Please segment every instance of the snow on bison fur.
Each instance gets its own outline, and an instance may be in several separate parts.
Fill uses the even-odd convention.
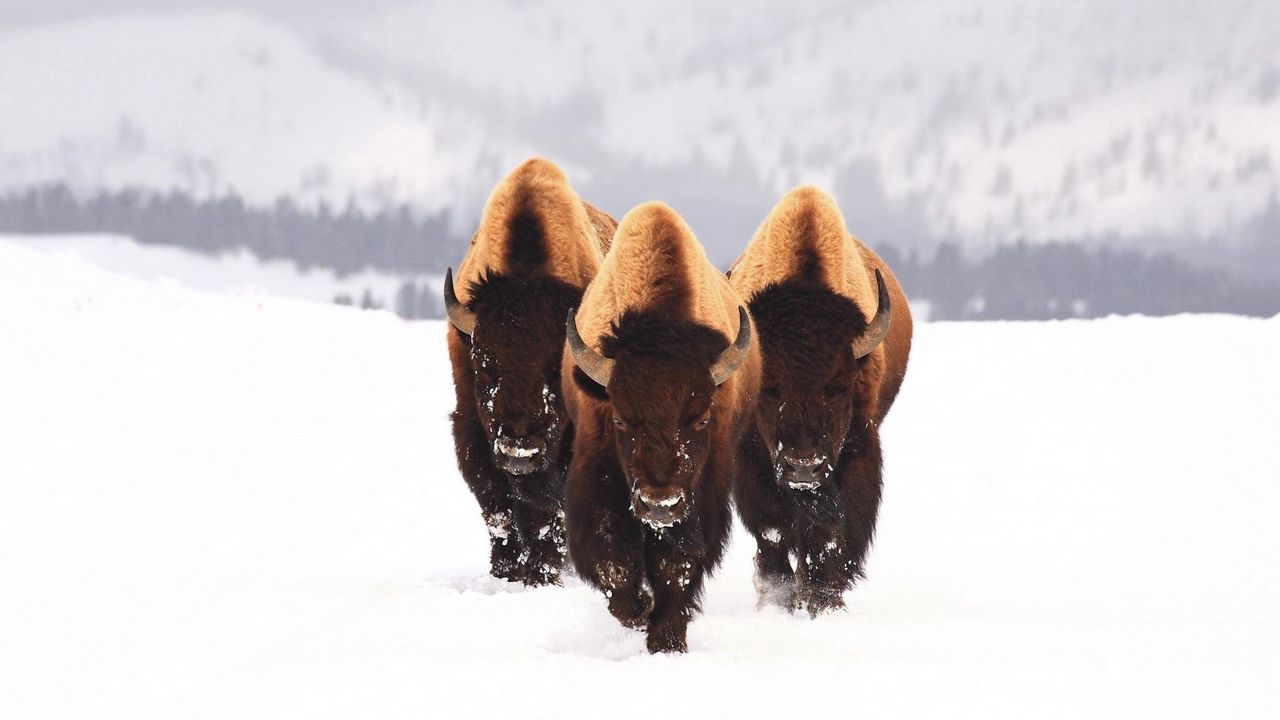
[[[832,197],[813,187],[799,187],[781,199],[730,271],[730,283],[747,300],[757,328],[763,359],[762,389],[754,410],[754,428],[744,435],[740,448],[745,470],[735,479],[734,498],[742,521],[757,541],[756,580],[761,601],[806,610],[812,615],[843,607],[842,593],[863,575],[863,564],[873,537],[882,486],[879,427],[893,403],[905,375],[912,335],[912,321],[905,295],[888,267],[876,254],[850,234]]]
[[[611,613],[624,625],[647,629],[647,648],[652,652],[686,651],[686,628],[698,606],[704,578],[720,562],[731,523],[730,496],[736,449],[754,407],[762,362],[745,306],[722,273],[712,266],[691,230],[674,210],[658,202],[635,207],[622,219],[605,262],[569,321],[564,380],[567,407],[577,429],[566,494],[569,555],[579,576],[605,593]]]
[[[583,291],[598,269],[617,223],[579,198],[556,165],[535,157],[517,168],[492,191],[455,282],[451,271],[445,278],[445,304],[450,323],[447,339],[457,400],[452,420],[459,469],[478,502],[491,538],[491,572],[495,576],[532,585],[557,584],[564,564],[563,489],[573,431],[565,416],[560,380],[566,313],[580,302]]]

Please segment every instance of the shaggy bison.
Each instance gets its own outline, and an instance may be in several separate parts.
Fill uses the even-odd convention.
[[[749,421],[758,387],[761,361],[748,314],[724,275],[712,266],[690,229],[673,209],[657,202],[635,208],[622,219],[601,271],[587,289],[577,313],[569,318],[567,358],[563,369],[567,408],[577,427],[566,495],[569,555],[580,577],[605,592],[610,612],[624,625],[646,628],[649,651],[686,651],[686,627],[697,607],[704,576],[720,562],[731,521],[730,492],[736,446]]]
[[[564,561],[563,490],[572,431],[565,417],[560,377],[566,313],[579,303],[583,291],[599,267],[616,222],[578,198],[559,168],[546,160],[532,159],[519,166],[492,191],[455,283],[451,271],[446,277],[444,295],[449,322],[448,343],[456,394],[452,423],[459,468],[480,506],[491,540],[491,572],[495,576],[532,585],[557,584]]]
[[[734,497],[742,522],[757,540],[756,581],[761,601],[806,610],[812,615],[843,606],[842,593],[863,575],[864,560],[873,536],[882,487],[879,427],[894,401],[905,374],[913,325],[905,295],[884,261],[847,231],[842,215],[831,197],[813,187],[801,187],[787,194],[772,211],[730,272],[730,283],[747,300],[757,327],[763,359],[762,389],[754,409],[755,427],[743,436],[739,450],[745,467],[735,482]]]

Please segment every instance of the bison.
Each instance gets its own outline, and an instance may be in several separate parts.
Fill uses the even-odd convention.
[[[748,312],[724,275],[712,266],[691,230],[674,210],[658,202],[633,208],[621,221],[608,256],[567,325],[566,361],[563,366],[566,406],[576,428],[566,494],[566,518],[570,559],[579,576],[605,593],[610,611],[623,625],[646,629],[649,652],[686,651],[686,627],[697,608],[704,578],[720,561],[731,522],[730,495],[737,443],[749,423],[759,383],[761,360]]]
[[[893,403],[906,373],[913,323],[904,293],[883,260],[849,233],[834,199],[814,187],[801,187],[783,196],[729,272],[731,285],[747,300],[758,331],[763,360],[763,380],[754,412],[754,427],[744,435],[739,448],[744,470],[735,481],[734,500],[743,524],[757,540],[756,583],[761,602],[806,610],[812,615],[843,607],[843,592],[862,576],[864,560],[873,537],[882,487],[882,467],[879,428]]]
[[[600,265],[617,222],[580,199],[557,166],[543,159],[530,159],[500,182],[490,196],[455,283],[451,270],[445,277],[444,298],[449,321],[448,344],[456,395],[452,424],[459,469],[478,502],[491,539],[491,573],[497,577],[532,585],[557,584],[564,562],[563,491],[573,431],[565,415],[560,373],[567,311],[579,304],[583,292]]]

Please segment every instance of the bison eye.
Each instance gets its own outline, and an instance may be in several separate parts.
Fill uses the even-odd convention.
[[[611,420],[612,425],[619,430],[625,430],[627,426],[625,422],[621,419],[617,417],[613,417]]]
[[[709,426],[710,420],[709,418],[703,418],[694,423],[694,428],[699,431],[705,429]]]

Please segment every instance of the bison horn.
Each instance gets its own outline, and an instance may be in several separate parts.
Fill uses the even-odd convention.
[[[603,387],[607,387],[611,378],[615,361],[600,354],[586,344],[581,337],[576,326],[576,309],[571,309],[568,314],[566,325],[566,338],[575,362],[582,371],[595,382]]]
[[[710,369],[714,383],[718,386],[728,380],[747,359],[752,340],[752,333],[748,315],[746,310],[743,306],[739,306],[739,331],[732,345],[725,349]]]
[[[451,323],[459,330],[470,337],[474,333],[476,322],[476,315],[459,301],[455,293],[451,267],[446,272],[444,284],[444,298],[447,315]]]
[[[880,270],[876,268],[875,272],[878,288],[878,306],[875,316],[862,334],[855,340],[853,349],[856,358],[861,358],[872,352],[884,339],[887,335],[890,327],[892,311],[888,292]]]

